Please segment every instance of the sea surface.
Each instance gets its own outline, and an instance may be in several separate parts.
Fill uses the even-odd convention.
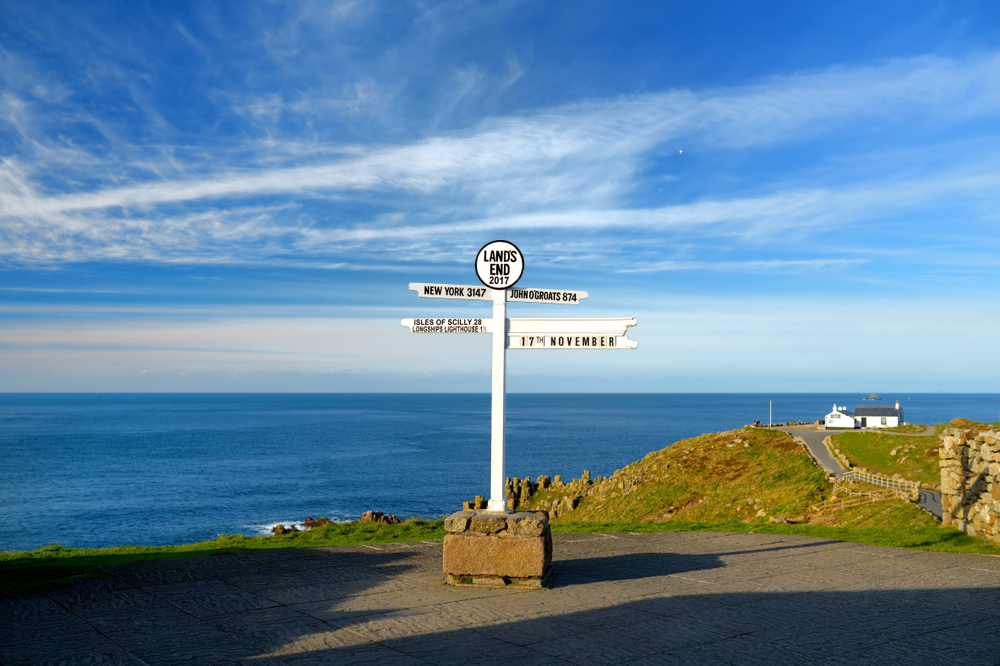
[[[402,516],[437,517],[451,512],[478,494],[488,496],[490,407],[489,394],[0,394],[0,552],[32,549],[55,542],[74,547],[177,544],[209,539],[225,533],[262,534],[278,523],[300,522],[307,516],[349,520],[370,509]],[[606,475],[680,439],[769,420],[769,405],[773,405],[773,421],[816,420],[831,411],[832,405],[891,404],[898,398],[908,422],[938,423],[961,417],[992,422],[1000,418],[1000,394],[884,394],[881,402],[860,402],[861,394],[514,394],[508,396],[507,476],[563,475],[565,481],[583,474]]]

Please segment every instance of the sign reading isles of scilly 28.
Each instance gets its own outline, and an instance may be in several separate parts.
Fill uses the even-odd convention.
[[[489,511],[504,511],[505,449],[506,349],[636,349],[637,343],[627,337],[627,329],[638,324],[634,318],[507,318],[507,302],[543,303],[576,305],[589,294],[583,291],[513,288],[524,273],[524,258],[519,249],[510,241],[497,240],[487,244],[476,254],[475,267],[477,275],[485,287],[478,286],[410,283],[409,288],[423,298],[493,301],[493,318],[417,318],[400,320],[413,333],[492,333],[491,465]]]

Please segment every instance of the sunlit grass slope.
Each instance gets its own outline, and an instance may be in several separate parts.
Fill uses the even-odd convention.
[[[874,432],[844,432],[833,437],[833,445],[849,458],[852,464],[889,476],[897,473],[910,480],[936,486],[940,485],[940,472],[938,450],[940,439],[936,436],[910,436],[885,434]]]

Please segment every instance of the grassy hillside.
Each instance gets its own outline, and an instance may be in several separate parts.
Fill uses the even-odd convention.
[[[579,480],[536,493],[527,506],[533,509],[546,509],[557,514],[555,521],[635,522],[672,520],[705,521],[765,519],[770,516],[802,516],[809,506],[822,501],[829,494],[830,484],[805,451],[788,435],[779,431],[746,428],[739,430],[705,435],[676,443],[618,471],[611,477],[586,484]],[[567,505],[566,497],[577,498],[578,508],[569,512],[559,511]]]
[[[905,499],[887,499],[844,508],[830,499],[835,487],[802,447],[783,431],[748,428],[705,435],[679,442],[649,455],[605,479],[599,477],[590,483],[580,479],[535,493],[524,508],[549,510],[555,531],[593,524],[663,525],[660,529],[696,529],[712,526],[716,529],[772,529],[776,524],[797,533],[819,536],[832,529],[867,535],[864,539],[867,543],[940,545],[956,538],[949,528],[942,528],[936,519]],[[876,488],[855,482],[837,492],[880,492]],[[994,545],[988,545],[987,552],[1000,552]]]

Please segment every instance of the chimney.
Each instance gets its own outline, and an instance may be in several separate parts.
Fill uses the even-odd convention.
[[[895,405],[895,409],[898,411],[900,409],[899,404],[899,402],[897,398]]]

